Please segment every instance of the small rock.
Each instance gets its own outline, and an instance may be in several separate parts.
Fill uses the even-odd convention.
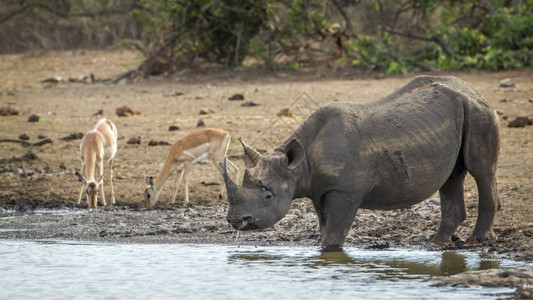
[[[499,84],[500,87],[505,88],[515,87],[519,87],[518,83],[512,82],[511,78],[507,78],[502,80],[501,80]]]
[[[199,114],[201,115],[205,115],[214,113],[215,111],[209,108],[200,108]]]
[[[206,126],[204,121],[201,119],[199,119],[197,123],[197,127],[204,127]]]
[[[45,83],[58,83],[63,81],[63,78],[60,76],[54,76],[56,77],[51,77],[43,80],[40,82]]]
[[[103,111],[104,113],[103,109],[99,109],[97,112],[92,115],[92,116],[103,115]]]
[[[250,107],[257,106],[261,105],[257,103],[252,101],[248,101],[240,105],[243,107]]]
[[[67,170],[67,168],[65,164],[63,163],[65,162],[61,162],[59,166],[59,168],[63,170]]]
[[[141,139],[139,138],[130,138],[127,142],[127,144],[139,144],[141,143]]]
[[[286,117],[293,117],[293,113],[291,108],[289,107],[284,107],[286,108],[282,108],[276,115],[279,117],[285,116]]]
[[[184,94],[184,92],[179,91],[177,92],[176,92],[168,96],[178,97],[177,96],[185,95]]]
[[[83,137],[83,133],[79,132],[77,133],[72,133],[67,136],[66,136],[62,138],[59,139],[61,140],[66,140],[64,141],[71,140],[82,139]]]
[[[135,110],[131,108],[128,106],[121,106],[123,107],[118,107],[116,110],[116,114],[120,117],[127,117],[135,115],[139,115],[141,114],[140,111]]]
[[[25,133],[21,134],[18,136],[19,139],[24,140],[28,140],[31,138]]]
[[[18,115],[19,113],[20,112],[16,109],[10,106],[8,106],[0,108],[0,116],[5,116]]]
[[[27,160],[25,161],[32,160],[36,160],[38,159],[37,155],[30,151],[29,151],[22,156],[23,160]]]
[[[180,127],[178,126],[173,125],[171,126],[170,126],[168,130],[171,131],[176,131],[180,129]]]
[[[499,102],[506,103],[512,101],[507,98],[502,98],[504,99],[499,100]]]
[[[28,122],[39,122],[40,118],[41,117],[35,114],[33,114],[28,118]]]
[[[168,142],[164,141],[159,141],[151,140],[148,142],[148,146],[152,146],[165,145],[171,145]]]
[[[501,84],[500,82],[500,87],[506,88],[513,87],[518,87],[518,84],[514,83],[510,83],[502,82]]]
[[[39,134],[37,138],[40,140],[47,138],[45,135]]]
[[[515,120],[510,121],[508,125],[508,127],[515,128],[524,127],[530,124],[530,121],[528,117],[518,116],[520,117],[516,117]]]
[[[233,101],[239,101],[244,100],[244,96],[241,94],[236,94],[232,95],[232,96],[228,98],[228,100]]]

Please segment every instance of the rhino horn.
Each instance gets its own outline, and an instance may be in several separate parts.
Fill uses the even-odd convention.
[[[258,162],[263,156],[256,150],[249,146],[240,138],[239,138],[244,150],[244,160],[246,168],[252,168],[256,166]]]
[[[254,177],[253,177],[248,169],[245,169],[242,183],[243,187],[253,187],[258,185],[258,180]]]
[[[239,189],[239,186],[232,181],[227,172],[227,158],[225,158],[224,161],[222,173],[224,180],[228,197],[228,201],[232,204],[236,204],[237,197]]]

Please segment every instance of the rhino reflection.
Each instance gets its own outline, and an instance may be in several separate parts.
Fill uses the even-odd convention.
[[[409,279],[414,277],[402,277],[408,275],[449,276],[475,270],[481,270],[495,268],[499,268],[501,264],[497,261],[481,261],[477,267],[469,267],[467,261],[467,256],[453,252],[443,252],[440,258],[436,256],[423,259],[413,260],[414,254],[408,254],[404,257],[390,257],[395,251],[368,251],[368,253],[358,253],[357,257],[348,254],[344,251],[331,252],[329,251],[319,251],[320,255],[306,256],[304,252],[300,255],[294,256],[283,255],[283,253],[275,253],[264,251],[236,252],[228,258],[231,263],[262,263],[266,265],[276,265],[280,264],[288,266],[294,265],[307,266],[312,268],[331,267],[338,267],[342,272],[346,272],[346,266],[350,267],[350,272],[376,273],[381,274],[384,279],[393,276],[396,278]],[[378,253],[382,253],[382,255],[375,255]]]

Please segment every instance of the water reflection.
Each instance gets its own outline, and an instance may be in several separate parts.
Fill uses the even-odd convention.
[[[334,267],[338,268],[344,266],[352,267],[343,271],[364,272],[371,272],[381,274],[387,277],[392,276],[404,278],[404,275],[445,276],[450,276],[468,271],[489,269],[502,267],[499,261],[480,259],[478,255],[470,253],[466,254],[448,251],[440,252],[412,252],[405,250],[382,251],[364,250],[339,251],[335,252],[325,251],[317,251],[317,255],[308,256],[309,252],[296,254],[289,256],[267,250],[253,251],[240,251],[229,256],[229,262],[234,263],[240,263],[249,264],[256,263],[276,265],[303,265],[311,268]]]
[[[414,250],[390,249],[386,251],[347,249],[342,252],[322,252],[317,248],[295,247],[269,247],[205,245],[161,244],[102,244],[90,242],[64,241],[10,241],[0,240],[0,273],[3,287],[1,299],[171,299],[242,299],[249,298],[285,300],[348,299],[422,299],[426,295],[431,295],[430,299],[495,299],[514,290],[509,288],[480,288],[436,287],[426,274],[450,274],[467,270],[499,266],[504,268],[520,264],[512,261],[491,262],[483,261],[476,253],[433,252]]]

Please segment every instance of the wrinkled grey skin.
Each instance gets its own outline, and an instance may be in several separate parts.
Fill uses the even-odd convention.
[[[499,147],[499,120],[492,106],[466,83],[454,77],[438,77],[420,76],[387,97],[368,103],[335,103],[323,106],[310,115],[292,135],[270,155],[264,157],[244,143],[246,168],[258,165],[254,175],[246,169],[242,186],[238,186],[225,174],[229,205],[227,220],[236,229],[266,228],[272,226],[286,214],[293,199],[303,197],[311,198],[319,220],[323,248],[341,247],[354,220],[358,208],[387,210],[409,207],[426,199],[439,190],[441,202],[441,224],[432,242],[444,245],[450,244],[452,236],[460,223],[466,219],[463,189],[464,178],[468,171],[475,179],[479,193],[479,211],[476,225],[467,242],[474,243],[497,238],[492,229],[494,217],[500,206],[495,176]]]

